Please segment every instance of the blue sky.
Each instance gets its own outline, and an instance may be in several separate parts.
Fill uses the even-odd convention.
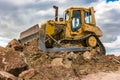
[[[64,10],[70,7],[89,7],[93,6],[96,12],[95,14],[96,18],[97,25],[102,29],[104,35],[101,39],[100,37],[101,40],[104,44],[107,50],[107,53],[111,54],[115,54],[120,55],[120,24],[119,26],[120,20],[120,1],[112,0],[113,1],[109,0],[108,4],[107,2],[106,4],[106,0],[68,0],[0,0],[0,44],[1,46],[5,46],[10,39],[17,38],[18,40],[19,36],[20,32],[21,32],[35,24],[40,24],[45,21],[50,19],[54,19],[54,10],[51,6],[55,5],[59,6],[59,17],[62,17]]]
[[[106,3],[118,1],[120,0],[106,0]]]

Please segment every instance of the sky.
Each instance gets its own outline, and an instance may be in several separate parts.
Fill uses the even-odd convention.
[[[25,31],[23,30],[27,29],[36,24],[40,24],[47,20],[54,19],[54,10],[52,6],[56,4],[59,8],[59,17],[62,17],[63,15],[64,10],[70,7],[84,7],[88,8],[92,6],[93,6],[96,12],[95,13],[96,22],[97,24],[103,32],[103,37],[100,38],[104,45],[105,45],[107,52],[107,54],[113,54],[120,55],[120,17],[120,0],[0,0],[0,45],[5,47],[6,45],[11,39],[16,38],[18,39],[19,37],[20,32]]]

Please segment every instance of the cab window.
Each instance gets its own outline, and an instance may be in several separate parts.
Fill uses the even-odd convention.
[[[68,10],[65,14],[65,20],[69,20],[69,13]]]
[[[78,30],[80,28],[81,24],[81,15],[80,10],[74,10],[73,12],[72,25],[72,30],[73,32]]]
[[[90,24],[92,24],[92,17],[90,12],[85,11],[84,13],[84,17],[85,23]]]

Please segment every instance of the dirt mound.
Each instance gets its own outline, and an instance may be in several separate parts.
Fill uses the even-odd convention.
[[[22,71],[26,70],[28,66],[26,62],[25,61],[24,57],[21,55],[24,53],[20,52],[20,50],[22,45],[19,43],[20,42],[15,39],[13,39],[13,40],[9,42],[9,43],[5,48],[1,47],[0,48],[0,69],[1,71],[5,71],[10,73],[14,75],[14,76],[18,76]],[[16,48],[16,47],[20,49],[19,50],[17,49]]]
[[[10,41],[6,47],[7,48],[11,48],[15,50],[16,51],[23,51],[23,47],[21,43],[16,39],[14,39]]]
[[[0,46],[0,55],[5,55],[6,53],[6,49],[5,48]]]
[[[55,79],[64,80],[80,80],[81,76],[86,75],[93,73],[102,72],[109,72],[113,71],[113,72],[118,70],[119,66],[120,66],[119,63],[118,57],[117,57],[113,55],[100,56],[98,55],[92,55],[92,52],[83,52],[85,53],[79,52],[66,52],[50,53],[46,53],[39,50],[37,41],[39,40],[35,40],[25,45],[24,52],[26,58],[29,66],[29,68],[33,68],[37,71],[35,76],[32,77],[31,80],[38,80],[36,79],[45,80],[57,80]],[[89,53],[91,55],[86,55]]]
[[[27,60],[29,65],[29,67],[37,69],[37,74],[30,80],[34,80],[39,77],[37,76],[39,75],[40,80],[57,80],[55,79],[63,80],[61,79],[66,80],[68,80],[76,78],[78,78],[83,75],[92,74],[90,73],[105,72],[109,72],[113,71],[113,72],[118,70],[119,66],[120,66],[119,63],[114,60],[115,59],[116,59],[115,57],[111,57],[111,55],[109,56],[95,56],[90,59],[84,59],[83,55],[81,54],[83,53],[74,53],[74,57],[73,54],[69,53],[62,52],[60,53],[43,53],[39,52],[35,54],[29,54],[29,53],[25,56],[27,56]],[[42,75],[45,74],[44,76]]]
[[[22,71],[26,70],[28,66],[26,62],[25,61],[23,56],[20,55],[23,54],[16,51],[12,50],[14,49],[8,49],[10,50],[6,50],[8,51],[6,55],[3,57],[4,61],[5,65],[4,63],[5,67],[4,65],[4,70],[10,73],[16,75],[14,76],[18,76]]]
[[[40,50],[38,46],[38,39],[36,39],[32,41],[27,43],[27,44],[24,45],[24,53],[27,53],[25,52],[30,53],[28,52],[32,53],[31,52],[33,53],[41,51]]]
[[[1,51],[0,58],[0,70],[3,70],[8,72],[20,78],[21,79],[28,80],[80,80],[85,76],[89,74],[91,74],[101,72],[105,72],[109,73],[110,72],[114,72],[118,70],[120,66],[120,58],[119,56],[117,57],[113,55],[107,55],[99,56],[101,55],[92,54],[95,52],[88,52],[90,51],[82,52],[63,52],[51,53],[43,52],[39,49],[38,45],[38,41],[37,39],[30,42],[24,45],[24,46],[19,43],[20,42],[15,39],[13,39],[7,46],[6,48],[0,47],[0,53]],[[28,70],[26,69],[29,68]],[[84,79],[87,80],[89,79]]]

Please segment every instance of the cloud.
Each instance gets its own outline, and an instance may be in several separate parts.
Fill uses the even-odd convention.
[[[11,5],[11,3],[17,5],[21,5],[31,3],[34,1],[32,0],[1,0],[0,2],[10,3]]]
[[[5,47],[7,45],[10,40],[11,39],[0,37],[0,46]]]
[[[120,48],[120,36],[117,36],[117,39],[115,41],[108,43],[104,43],[104,45],[108,48]]]
[[[114,2],[112,2],[106,3],[105,0],[68,0],[0,0],[0,37],[4,39],[0,41],[1,44],[5,42],[2,41],[5,40],[4,38],[12,39],[13,38],[19,38],[19,34],[26,29],[36,24],[40,24],[45,21],[50,19],[54,19],[54,10],[52,7],[53,5],[57,5],[59,8],[59,17],[62,17],[63,15],[64,10],[70,7],[89,7],[93,6],[95,9],[96,13],[95,13],[97,25],[102,29],[103,33],[104,36],[101,39],[104,44],[105,42],[105,46],[106,46],[109,53],[109,51],[113,51],[113,48],[107,47],[110,44],[110,45],[114,43],[115,46],[116,41],[120,39],[118,37],[120,34],[120,30],[119,26],[120,20],[119,15],[120,17],[120,9],[119,11],[120,5],[120,1]],[[115,48],[114,48],[115,51],[119,50]]]
[[[120,35],[116,37],[118,38],[116,40],[112,42],[104,43],[105,48],[106,46],[107,54],[111,54],[120,55]]]
[[[65,0],[34,0],[38,2],[38,1],[43,2],[48,2],[48,1],[61,3],[65,3],[67,1]]]
[[[98,4],[93,5],[95,6],[96,13],[94,14],[96,14],[96,18],[97,24],[98,25],[100,26],[103,32],[104,36],[102,37],[102,41],[105,42],[110,42],[116,40],[117,36],[120,35],[119,30],[120,32],[119,24],[120,20],[119,15],[120,17],[120,9],[119,11],[120,4],[119,6],[120,2],[116,1],[118,2],[109,2],[107,5],[105,1],[101,1],[98,6]]]
[[[96,2],[95,0],[91,1],[75,0],[77,1],[61,0],[48,0],[50,1],[44,0],[37,0],[39,1],[33,0],[16,0],[18,1],[14,0],[1,0],[0,3],[0,22],[1,20],[0,25],[0,36],[10,38],[19,38],[19,36],[20,32],[21,32],[35,24],[40,23],[47,20],[52,19],[54,19],[54,9],[52,7],[53,5],[57,5],[61,7],[60,9],[59,7],[60,14],[59,12],[60,18],[63,14],[63,12],[67,7],[74,6],[79,6],[79,4],[84,5],[86,2],[86,4],[94,2]]]

